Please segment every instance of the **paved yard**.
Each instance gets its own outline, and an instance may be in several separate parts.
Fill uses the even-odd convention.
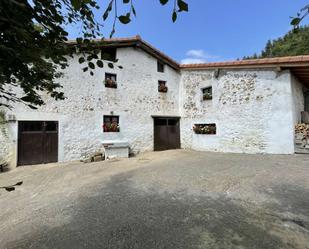
[[[181,150],[142,154],[135,158],[87,164],[80,163],[54,164],[39,166],[21,167],[11,172],[0,174],[0,186],[23,180],[24,184],[13,192],[0,191],[0,248],[6,248],[119,248],[138,249],[171,248],[183,249],[200,248],[265,248],[269,249],[282,248],[309,248],[309,155],[284,156],[246,155],[196,152]]]

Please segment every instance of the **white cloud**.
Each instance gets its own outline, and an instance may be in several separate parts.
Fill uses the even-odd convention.
[[[203,50],[201,49],[192,49],[188,51],[187,50],[186,55],[187,57],[182,60],[181,61],[182,64],[192,64],[205,63],[211,61],[213,61],[221,57],[209,54]]]
[[[181,64],[195,64],[206,63],[207,61],[203,59],[193,58],[186,58],[181,60]]]
[[[186,55],[189,57],[199,58],[203,58],[207,57],[205,51],[203,50],[196,50],[192,49],[192,50],[187,51]]]

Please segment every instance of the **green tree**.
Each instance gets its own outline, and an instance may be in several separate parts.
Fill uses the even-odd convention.
[[[285,35],[279,38],[272,41],[268,41],[265,47],[259,55],[255,55],[242,58],[245,59],[268,58],[275,57],[289,56],[304,55],[309,54],[309,26],[303,26],[289,32]]]
[[[273,45],[271,40],[268,40],[266,44],[266,46],[264,50],[262,51],[261,56],[262,57],[273,57],[273,53],[272,51]]]
[[[0,0],[0,7],[0,105],[10,108],[13,102],[21,102],[32,108],[44,104],[40,94],[42,90],[57,100],[65,98],[64,94],[61,90],[61,85],[57,84],[57,79],[62,76],[58,69],[68,67],[67,58],[75,52],[79,53],[79,61],[83,66],[83,70],[93,76],[95,67],[103,67],[103,61],[98,56],[98,49],[92,40],[96,38],[102,38],[102,29],[104,21],[111,16],[114,21],[110,37],[114,35],[117,22],[124,24],[130,23],[132,17],[137,14],[132,0],[106,0],[107,8],[102,11],[102,17],[99,21],[95,19],[94,11],[100,8],[97,0]],[[182,11],[188,11],[188,4],[183,0],[159,0],[162,5],[174,1],[172,12],[172,21],[176,21],[178,13]],[[68,38],[66,27],[73,24],[81,27],[82,35],[76,39],[77,44],[68,46],[67,42]],[[122,14],[118,13],[119,5],[127,6],[128,11]],[[21,88],[23,93],[22,97],[16,93],[16,87]],[[115,66],[109,62],[108,66]]]
[[[298,12],[296,17],[292,17],[291,24],[292,25],[296,28],[298,28],[302,21],[308,16],[309,12],[309,4],[306,5]]]

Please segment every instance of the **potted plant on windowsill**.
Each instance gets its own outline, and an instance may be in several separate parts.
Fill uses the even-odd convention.
[[[117,84],[113,79],[107,78],[105,81],[105,87],[112,88],[117,88]]]
[[[208,93],[204,93],[203,96],[203,100],[211,100],[212,98],[212,94]]]
[[[168,91],[168,87],[164,85],[159,85],[158,90],[160,92],[166,93]]]
[[[119,124],[103,124],[103,131],[106,132],[120,132],[120,129]]]

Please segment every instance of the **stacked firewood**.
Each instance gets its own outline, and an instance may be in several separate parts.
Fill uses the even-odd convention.
[[[295,133],[297,134],[301,134],[305,137],[309,137],[309,124],[297,124],[295,127]]]

